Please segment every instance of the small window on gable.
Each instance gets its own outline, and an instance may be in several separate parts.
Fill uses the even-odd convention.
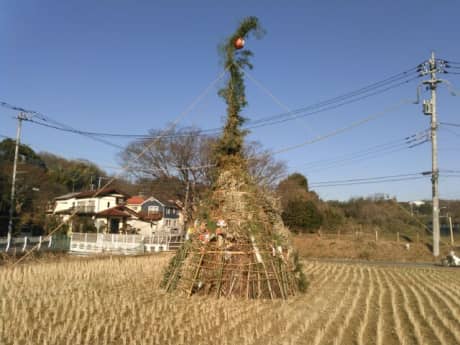
[[[148,206],[148,214],[157,213],[159,211],[159,207],[155,205],[150,205],[152,206]]]
[[[110,202],[107,202],[107,208],[110,208]]]

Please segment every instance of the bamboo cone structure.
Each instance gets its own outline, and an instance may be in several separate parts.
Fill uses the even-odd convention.
[[[248,59],[253,54],[248,50],[239,51],[234,42],[238,39],[246,39],[249,34],[260,32],[260,28],[257,18],[250,17],[243,20],[237,30],[224,45],[225,65],[229,72],[227,86],[220,92],[227,104],[227,121],[222,135],[215,150],[215,156],[217,167],[211,194],[207,200],[200,205],[194,231],[172,259],[164,275],[162,286],[167,292],[178,291],[187,295],[212,295],[218,297],[238,297],[252,299],[266,299],[287,298],[296,294],[306,288],[306,282],[299,263],[290,245],[289,234],[282,221],[276,199],[257,186],[252,180],[248,172],[247,163],[242,153],[245,131],[241,128],[244,120],[239,113],[246,104],[242,68],[251,66]]]

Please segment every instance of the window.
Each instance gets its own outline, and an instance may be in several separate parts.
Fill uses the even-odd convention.
[[[153,205],[149,206],[148,207],[148,214],[151,214],[159,212],[159,206]]]
[[[110,208],[110,202],[107,202],[107,208]]]

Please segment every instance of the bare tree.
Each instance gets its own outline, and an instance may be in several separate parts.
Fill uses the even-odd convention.
[[[259,141],[251,141],[245,145],[244,149],[245,155],[248,160],[248,164],[249,172],[257,183],[259,185],[273,189],[282,177],[286,175],[287,168],[285,162],[276,160],[271,151],[263,148]]]
[[[184,183],[206,183],[207,170],[211,167],[210,157],[207,151],[213,139],[212,137],[201,135],[200,129],[192,128],[184,128],[180,130],[173,129],[163,136],[161,130],[150,130],[150,138],[130,143],[120,155],[121,160],[129,164],[128,172],[138,178],[149,178],[156,179],[170,177],[176,177]]]
[[[169,195],[174,194],[185,199],[187,194],[187,203],[190,209],[185,212],[191,212],[191,208],[199,199],[200,193],[212,184],[213,174],[216,163],[213,161],[217,138],[210,135],[206,135],[200,130],[194,127],[189,127],[180,129],[174,129],[165,135],[159,130],[150,130],[150,138],[132,142],[119,154],[123,164],[129,163],[128,173],[135,177],[141,185],[146,185],[146,181],[151,180],[161,182],[154,184],[158,187],[168,181],[169,188],[173,189],[175,193],[165,193]],[[276,161],[270,151],[263,148],[260,143],[253,141],[244,145],[244,155],[247,159],[249,171],[259,185],[270,188],[274,187],[286,170],[284,162]],[[182,189],[183,193],[178,193],[177,189]]]
[[[217,141],[216,137],[203,134],[201,130],[193,127],[175,129],[162,136],[160,130],[150,130],[150,138],[130,143],[120,155],[122,161],[129,164],[128,172],[137,178],[149,178],[156,179],[176,177],[185,184],[204,185],[210,185],[212,178],[212,171],[215,165],[213,161],[213,151]],[[266,186],[274,186],[286,172],[285,162],[277,161],[269,150],[263,148],[259,142],[251,141],[244,146],[244,154],[247,159],[250,172],[257,183]],[[144,149],[144,154],[137,158]]]

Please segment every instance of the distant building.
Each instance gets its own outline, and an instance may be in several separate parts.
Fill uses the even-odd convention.
[[[409,201],[409,204],[412,205],[416,206],[417,207],[424,205],[426,202],[422,200],[415,200],[413,201]]]
[[[158,232],[165,232],[173,234],[178,234],[182,233],[184,224],[183,220],[182,209],[176,202],[161,200],[152,196],[147,198],[142,196],[138,196],[128,197],[128,195],[114,188],[106,188],[99,190],[65,194],[54,199],[54,205],[50,213],[61,217],[63,221],[67,221],[72,215],[77,220],[85,220],[96,227],[96,232],[123,233],[136,233],[145,236],[151,236]],[[74,232],[88,231],[84,229],[78,229],[73,226],[75,222],[70,222],[70,230]]]
[[[105,188],[100,190],[69,193],[55,198],[52,214],[61,216],[62,220],[67,221],[73,215],[78,219],[92,220],[97,228],[104,228],[106,232],[117,233],[126,227],[126,221],[131,216],[126,210],[122,210],[128,195],[113,188]],[[70,222],[71,231],[80,231],[80,229],[73,229],[72,225],[75,222]]]
[[[139,229],[139,232],[147,236],[151,235],[159,231],[166,231],[172,233],[182,233],[184,224],[183,219],[182,209],[176,202],[163,200],[156,197],[133,196],[126,201],[126,206],[138,214],[138,218],[131,218],[127,223],[134,228]]]

